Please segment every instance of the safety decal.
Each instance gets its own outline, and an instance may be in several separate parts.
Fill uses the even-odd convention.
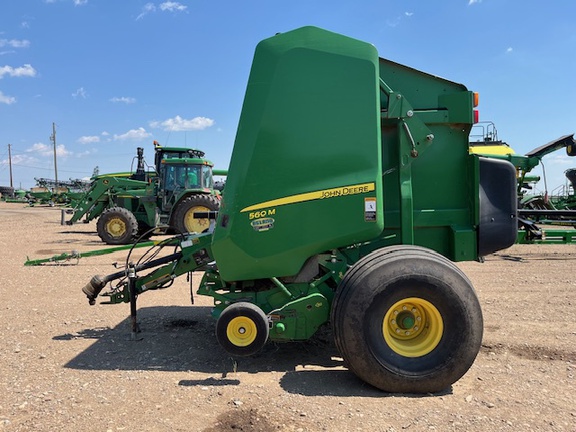
[[[376,198],[374,197],[366,197],[364,203],[364,207],[365,221],[370,222],[375,222],[376,220]]]

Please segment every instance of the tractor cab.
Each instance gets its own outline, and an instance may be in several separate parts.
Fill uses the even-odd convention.
[[[214,183],[212,170],[213,164],[205,159],[197,158],[166,158],[161,160],[160,167],[161,172],[158,197],[161,197],[161,206],[163,211],[169,211],[176,203],[180,201],[184,194],[197,193],[203,193],[210,194],[214,189]]]
[[[202,151],[197,149],[193,149],[180,147],[170,147],[162,146],[156,141],[154,141],[155,155],[155,168],[158,174],[161,172],[162,166],[162,161],[169,159],[182,159],[186,158],[203,159],[206,154]]]

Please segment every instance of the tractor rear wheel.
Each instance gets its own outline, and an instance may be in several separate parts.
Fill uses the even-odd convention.
[[[360,260],[347,272],[338,289],[332,305],[332,325],[336,344],[350,370],[366,382],[384,391],[407,393],[429,393],[444,390],[463,376],[472,365],[480,349],[483,330],[483,319],[480,305],[471,283],[461,270],[446,258],[431,250],[416,246],[395,246],[377,250]]]
[[[246,302],[240,302],[232,304],[222,311],[216,323],[216,337],[221,346],[230,354],[240,356],[247,356],[257,353],[265,344],[269,335],[269,327],[267,317],[261,309],[252,303]]]
[[[178,204],[172,219],[172,226],[178,233],[193,233],[191,232],[201,233],[206,232],[210,226],[210,220],[206,218],[198,219],[193,217],[195,212],[219,211],[220,202],[215,196],[207,194],[197,194],[188,197]]]
[[[106,243],[112,245],[119,245],[132,243],[136,237],[138,232],[138,223],[134,215],[127,209],[119,207],[112,207],[103,212],[97,222],[97,232],[100,238]]]

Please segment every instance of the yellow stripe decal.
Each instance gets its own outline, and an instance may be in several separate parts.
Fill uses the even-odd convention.
[[[247,212],[272,207],[321,199],[333,198],[338,197],[366,193],[371,192],[375,190],[375,183],[365,183],[363,184],[359,184],[310,192],[276,199],[264,202],[247,207],[241,210],[241,212]]]

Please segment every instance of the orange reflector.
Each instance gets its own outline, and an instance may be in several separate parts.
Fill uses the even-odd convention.
[[[477,107],[479,103],[479,93],[477,92],[473,92],[473,107]]]
[[[477,110],[473,110],[474,116],[474,123],[478,123],[479,121],[479,111]]]

